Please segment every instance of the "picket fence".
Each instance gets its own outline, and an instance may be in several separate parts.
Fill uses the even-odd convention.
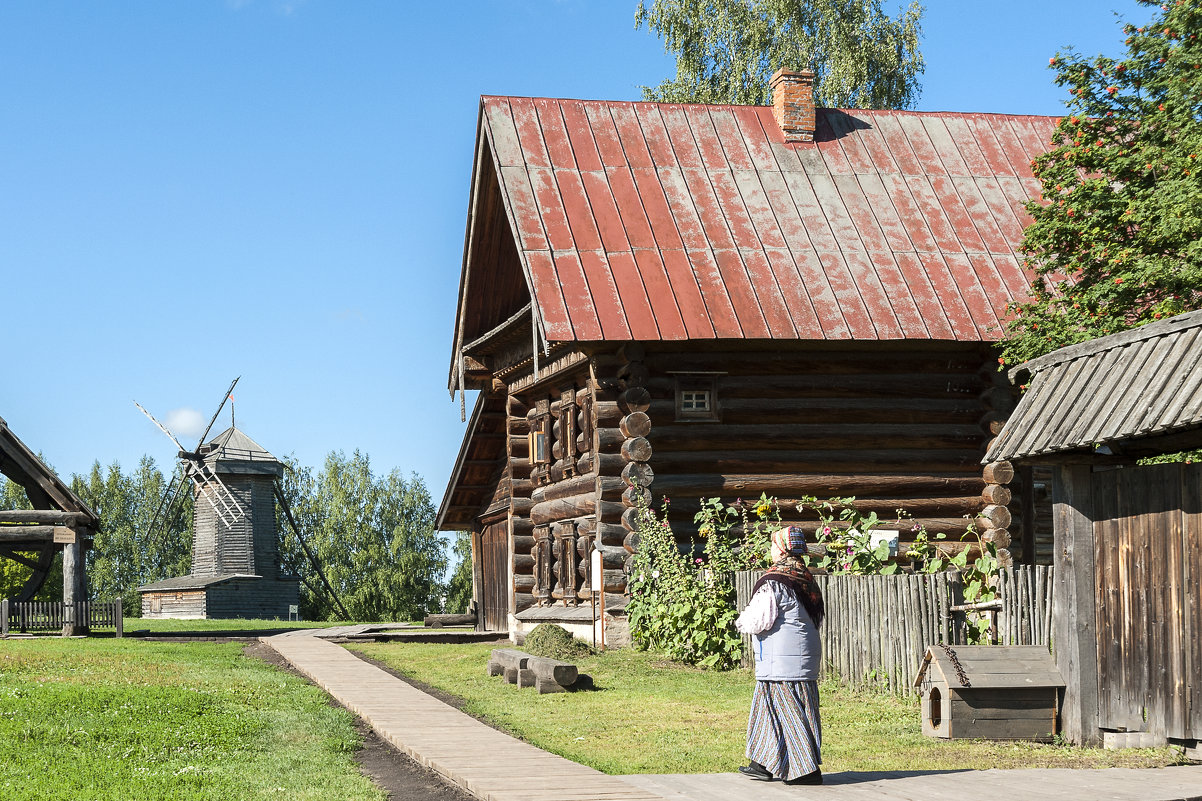
[[[24,633],[40,631],[61,631],[68,620],[68,612],[72,615],[71,620],[84,624],[91,630],[102,628],[115,628],[117,638],[123,636],[123,610],[121,598],[111,601],[86,601],[69,605],[61,602],[16,602],[5,599],[0,601],[0,636],[8,636],[12,629]]]
[[[954,571],[934,574],[860,575],[815,575],[825,599],[826,618],[821,628],[825,675],[851,685],[879,687],[896,694],[913,694],[913,684],[927,646],[941,643],[966,644],[968,612],[953,608],[964,605],[960,575]],[[999,581],[1000,609],[994,612],[997,643],[1007,645],[1048,645],[1051,631],[1052,567],[1039,565],[1003,569]],[[752,587],[764,571],[741,571],[734,576],[739,610],[749,602]],[[744,666],[752,666],[751,636],[744,635]]]

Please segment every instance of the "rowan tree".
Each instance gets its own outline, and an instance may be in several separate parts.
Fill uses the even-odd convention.
[[[811,69],[815,74],[814,94],[817,105],[838,108],[906,108],[914,103],[919,93],[918,76],[925,70],[920,48],[922,7],[916,0],[894,18],[883,12],[881,0],[652,0],[650,7],[641,0],[635,16],[636,28],[646,26],[664,41],[666,51],[676,53],[676,77],[653,87],[642,87],[644,98],[651,101],[765,105],[771,102],[768,80],[777,69]]]
[[[1026,231],[1023,246],[1027,266],[1036,273],[1030,301],[1016,305],[1002,348],[1003,364],[1014,364],[1072,344],[1202,307],[1202,41],[1202,14],[1196,2],[1160,3],[1136,0],[1154,10],[1151,21],[1144,26],[1124,25],[1126,52],[1123,58],[1085,57],[1069,49],[1051,59],[1057,84],[1069,88],[1068,114],[1058,123],[1052,149],[1031,164],[1041,184],[1041,197],[1026,206],[1035,221]]]

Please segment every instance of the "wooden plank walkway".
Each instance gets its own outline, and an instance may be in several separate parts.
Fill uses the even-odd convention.
[[[354,632],[357,626],[339,630],[305,630],[261,638],[303,674],[368,723],[380,737],[484,801],[764,801],[817,798],[839,801],[962,801],[966,798],[1036,798],[1045,801],[1107,800],[1112,801],[1202,801],[1202,765],[1143,770],[1121,769],[1089,770],[1045,769],[928,772],[830,773],[821,787],[786,786],[778,782],[753,782],[736,773],[715,774],[610,776],[544,751],[491,728],[363,660],[325,638]]]
[[[343,647],[303,631],[262,638],[295,668],[368,723],[381,738],[485,801],[660,801],[660,795],[547,752],[491,728],[351,654]]]

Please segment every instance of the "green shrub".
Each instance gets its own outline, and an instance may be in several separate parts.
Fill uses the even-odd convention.
[[[562,627],[552,623],[543,623],[537,625],[527,636],[523,646],[525,651],[533,655],[564,661],[591,656],[594,650],[587,644],[576,639]]]

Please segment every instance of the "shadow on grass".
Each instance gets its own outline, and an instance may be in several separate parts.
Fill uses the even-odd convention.
[[[154,631],[144,629],[125,632],[125,637],[160,641],[220,640],[237,639],[254,639],[282,634],[299,630],[294,627],[279,627],[281,628],[213,629]]]

